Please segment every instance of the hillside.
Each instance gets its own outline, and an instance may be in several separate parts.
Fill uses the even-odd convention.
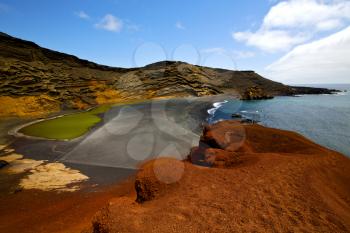
[[[236,121],[222,121],[215,124],[205,127],[198,147],[192,149],[187,161],[181,161],[170,158],[160,158],[146,162],[140,168],[135,178],[129,182],[134,184],[134,191],[113,198],[96,215],[91,224],[91,229],[85,232],[93,233],[138,232],[288,232],[350,232],[350,208],[349,204],[350,190],[350,160],[345,156],[318,145],[298,134],[293,132],[269,128],[255,124],[242,124]]]
[[[31,42],[15,38],[0,32],[0,115],[40,115],[65,109],[82,109],[99,104],[118,102],[133,99],[147,99],[161,97],[199,96],[222,94],[232,94],[245,99],[254,99],[267,98],[277,95],[309,94],[330,93],[328,89],[291,87],[264,78],[253,71],[235,71],[191,65],[183,62],[167,61],[155,63],[144,67],[130,69],[109,67],[101,65],[69,55],[43,48]]]

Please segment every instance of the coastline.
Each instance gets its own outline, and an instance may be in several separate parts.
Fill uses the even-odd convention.
[[[7,183],[0,191],[1,200],[0,205],[2,212],[8,214],[0,216],[2,222],[8,222],[3,226],[4,232],[15,232],[19,229],[30,232],[34,229],[45,232],[50,231],[67,232],[67,229],[62,228],[54,229],[53,222],[62,221],[66,218],[62,216],[51,220],[49,216],[54,215],[58,212],[65,212],[64,205],[75,205],[85,200],[85,193],[96,193],[102,197],[106,196],[105,189],[115,189],[119,192],[115,187],[122,183],[130,177],[133,177],[137,169],[120,168],[99,166],[79,163],[71,163],[68,161],[62,161],[62,152],[66,153],[79,144],[85,138],[92,134],[106,122],[102,121],[93,127],[91,130],[81,137],[68,141],[52,140],[23,137],[16,137],[10,134],[11,142],[9,145],[14,149],[16,153],[23,154],[26,159],[43,160],[50,162],[61,161],[68,167],[79,170],[84,174],[90,177],[88,181],[81,184],[81,190],[71,193],[46,192],[34,190],[24,190],[16,191],[15,186],[22,177],[27,175],[27,173],[9,176],[5,174],[0,174],[0,180]],[[203,121],[207,115],[206,111],[209,106],[219,98],[225,98],[220,96],[213,97],[173,99],[169,101],[169,108],[173,110],[169,117],[174,114],[179,116],[178,121],[183,123],[181,127],[187,127],[195,132],[200,132],[202,128],[198,121]],[[104,204],[99,202],[93,198],[89,201],[95,207],[86,214],[90,214],[88,218],[84,217],[85,224],[88,225],[93,214]],[[47,208],[51,209],[48,215],[48,219],[44,220],[46,215],[41,217],[42,221],[35,221],[36,217],[29,213],[41,214],[41,211]],[[34,197],[43,199],[38,205],[24,202],[22,200],[29,200]],[[53,209],[53,204],[54,200],[58,200],[62,201],[62,206],[58,208]],[[22,220],[13,225],[14,221],[4,220],[6,216],[9,218],[17,218]],[[23,212],[15,206],[22,206],[19,208],[31,209],[31,212]],[[70,220],[65,223],[61,222],[62,227],[68,227],[67,224],[73,224]],[[190,124],[184,123],[184,119],[191,120]],[[180,108],[181,103],[187,103],[188,105]],[[74,213],[78,216],[78,208]],[[116,106],[116,110],[123,106]],[[73,213],[67,213],[70,217]],[[140,106],[146,103],[139,103]],[[178,107],[172,108],[178,104],[179,103]],[[103,200],[107,203],[107,198]],[[29,227],[28,224],[34,224]],[[161,100],[167,102],[169,100]]]
[[[154,101],[168,101],[185,100],[197,102],[203,102],[207,101],[211,102],[216,99],[222,99],[224,95],[217,95],[215,96],[196,97],[170,98],[162,98],[148,99],[143,101],[139,101],[133,102],[127,101],[113,104],[103,105],[94,106],[87,109],[75,111],[67,113],[59,113],[53,114],[54,116],[45,117],[45,118],[36,119],[32,121],[16,126],[8,131],[8,134],[15,137],[31,139],[37,140],[60,141],[65,141],[78,140],[86,134],[94,127],[98,124],[98,122],[93,125],[81,136],[70,139],[58,139],[42,137],[32,136],[21,133],[20,130],[38,123],[44,122],[61,118],[68,116],[73,116],[78,114],[85,113],[89,112],[102,106],[110,106],[110,108],[117,107],[123,107],[133,105],[141,104],[145,104]],[[99,113],[99,118],[102,119],[105,112],[101,112],[103,113]],[[106,111],[110,110],[108,108]]]
[[[5,19],[3,24],[5,32],[0,32],[0,233],[232,233],[301,232],[350,233],[350,84],[291,84],[295,82],[349,82],[350,66],[349,54],[350,38],[350,18],[345,15],[350,9],[350,0],[325,1],[317,0],[264,1],[257,4],[229,1],[220,4],[208,1],[197,2],[131,2],[114,0],[103,2],[76,2],[72,5],[53,3],[0,2],[0,16]],[[162,56],[169,60],[158,61]],[[98,64],[105,61],[111,65]]]
[[[134,161],[129,155],[123,155],[131,162],[132,166],[122,165],[117,165],[120,163],[111,163],[106,160],[103,163],[96,161],[94,153],[98,153],[95,148],[91,148],[92,153],[88,150],[81,154],[91,153],[91,158],[74,159],[79,150],[85,147],[79,145],[83,142],[97,131],[100,130],[104,131],[105,125],[113,117],[118,115],[120,110],[128,106],[128,102],[126,105],[116,105],[112,113],[104,114],[100,114],[102,121],[93,127],[85,134],[80,137],[70,140],[54,140],[31,137],[27,136],[23,137],[19,137],[13,134],[4,136],[8,142],[7,144],[26,159],[45,160],[49,162],[53,162],[57,161],[62,162],[68,166],[82,171],[94,181],[98,183],[109,183],[116,179],[120,180],[116,172],[119,170],[121,174],[127,174],[135,170],[138,160]],[[142,114],[148,114],[146,109],[158,109],[157,104],[160,101],[167,103],[167,109],[162,109],[166,106],[160,104],[161,115],[157,114],[153,116],[162,120],[167,119],[168,124],[172,125],[173,120],[180,128],[188,129],[189,138],[196,138],[192,141],[198,141],[198,134],[202,131],[202,126],[201,122],[204,121],[207,115],[206,110],[216,99],[227,98],[222,96],[217,96],[213,97],[193,98],[178,98],[165,100],[150,101],[134,104],[135,109],[142,110]],[[191,143],[183,142],[181,138],[172,138],[163,133],[166,137],[160,141],[162,145],[159,145],[158,154],[163,150],[159,146],[167,144],[167,140],[174,140],[180,142],[180,150],[179,150],[184,156],[191,147]],[[115,136],[113,134],[113,127],[111,132],[107,130],[104,134],[107,138],[100,140],[99,148],[107,147],[102,150],[108,152],[107,145],[114,145]],[[118,147],[123,148],[123,144],[127,144],[128,140],[126,136],[121,136],[117,141],[123,140]],[[36,121],[18,125],[12,128],[12,132],[18,130],[22,127],[28,124],[34,124]],[[160,125],[156,124],[152,127],[160,132],[169,130],[164,128]],[[152,122],[153,117],[144,119],[147,120],[139,126],[142,128]],[[153,132],[152,128],[144,127],[141,131],[148,132]],[[128,117],[118,125],[130,124]],[[95,166],[102,168],[105,166],[110,167],[104,172]],[[163,112],[166,110],[168,115],[164,118]],[[112,177],[103,182],[105,176]],[[127,153],[121,149],[116,150],[122,153]],[[57,118],[61,116],[53,116],[47,119]],[[71,152],[78,147],[76,154]],[[129,137],[133,137],[133,132]],[[116,149],[111,149],[113,153]],[[142,106],[147,107],[144,110]],[[121,175],[120,177],[125,177],[125,175]],[[102,153],[99,157],[103,157]],[[41,121],[46,119],[39,119]],[[171,108],[172,111],[168,112]]]
[[[266,232],[275,231],[279,232],[294,231],[319,232],[347,232],[350,228],[350,206],[346,203],[350,195],[350,190],[347,185],[350,180],[350,159],[339,153],[327,149],[296,133],[255,125],[240,124],[236,121],[223,121],[205,128],[200,142],[207,144],[192,150],[187,160],[180,161],[169,158],[154,159],[143,164],[134,178],[135,190],[126,196],[114,198],[98,212],[92,221],[91,226],[86,232],[169,232],[172,228],[173,232],[196,232],[205,231],[214,232],[251,231]],[[244,142],[237,147],[236,137],[230,137],[229,142],[225,141],[225,135],[232,133],[238,134],[245,132]]]
[[[42,197],[44,201],[38,206],[20,201],[21,207],[31,209],[40,216],[49,207],[48,218],[43,226],[44,217],[39,221],[33,221],[35,216],[28,219],[29,215],[21,211],[19,216],[20,222],[9,221],[4,227],[5,232],[14,232],[18,229],[23,229],[23,232],[31,232],[30,225],[39,232],[76,232],[85,229],[84,233],[90,232],[89,225],[93,227],[98,225],[111,227],[112,230],[105,232],[113,232],[113,223],[108,220],[112,217],[121,222],[119,231],[123,232],[134,231],[152,232],[156,229],[151,225],[158,226],[158,218],[172,226],[181,226],[185,229],[191,229],[189,224],[183,225],[182,218],[187,216],[192,219],[198,224],[198,230],[210,229],[222,232],[227,232],[234,229],[239,229],[240,225],[235,226],[236,228],[222,228],[222,226],[232,224],[225,220],[228,215],[233,219],[240,219],[240,216],[232,215],[225,208],[231,203],[243,207],[231,211],[241,213],[246,209],[250,214],[242,214],[246,222],[250,219],[257,219],[255,224],[260,224],[261,215],[255,216],[250,207],[244,206],[244,199],[231,198],[230,196],[248,197],[256,195],[262,198],[269,198],[268,194],[259,192],[263,190],[269,190],[276,193],[280,187],[290,187],[290,195],[296,195],[293,190],[299,190],[299,186],[304,188],[305,184],[292,181],[290,177],[299,177],[305,167],[300,168],[301,164],[307,164],[311,163],[310,167],[321,166],[332,171],[336,168],[332,164],[348,166],[348,159],[338,153],[328,150],[311,142],[306,145],[306,151],[313,148],[317,148],[318,153],[322,153],[323,158],[310,154],[310,160],[306,160],[302,152],[287,151],[280,154],[274,150],[270,155],[266,150],[258,156],[246,151],[239,151],[240,155],[245,152],[247,157],[243,157],[243,162],[230,168],[206,168],[192,164],[187,161],[184,162],[184,176],[173,185],[167,185],[164,193],[155,199],[142,204],[135,202],[137,194],[134,188],[135,182],[141,171],[145,169],[144,165],[138,164],[137,168],[126,172],[118,178],[114,177],[109,182],[95,186],[97,180],[102,180],[111,174],[122,171],[111,168],[110,173],[106,172],[100,177],[83,185],[83,189],[72,194],[49,193],[37,191],[22,191],[16,194],[7,194],[0,204],[8,214],[7,218],[18,217],[18,208],[10,207],[20,200],[29,200],[34,197]],[[191,125],[190,129],[201,134],[202,128],[198,122],[199,119],[205,119],[208,115],[208,109],[218,107],[215,103],[220,102],[228,97],[222,96],[217,99],[200,99],[194,104],[189,104],[186,108],[186,114],[176,114],[181,118],[173,120],[184,123],[183,119],[192,119],[183,126]],[[342,220],[337,213],[332,215],[336,222],[328,228],[314,216],[314,220],[310,219],[311,213],[307,211],[307,215],[303,216],[308,225],[306,229],[318,230],[323,229],[332,229],[338,232],[346,232],[348,219]],[[81,138],[68,142],[60,142],[41,140],[36,146],[47,144],[43,151],[48,151],[55,144],[76,143],[88,137],[108,121],[98,123],[94,128]],[[132,222],[129,211],[142,212],[136,217],[136,221],[143,221],[139,218],[146,218],[150,224],[145,224],[143,230],[134,227],[133,223],[128,226],[123,224]],[[20,152],[31,151],[29,157],[40,152],[32,149],[28,150],[28,144],[37,141],[32,139],[18,138],[24,145],[19,142],[15,148]],[[91,172],[92,166],[86,166],[82,164],[67,164],[81,171],[89,171],[93,176],[108,168],[101,167]],[[172,110],[168,117],[175,113],[181,113],[180,108],[174,108],[177,103],[181,105],[187,101],[171,99],[167,107]],[[212,213],[212,219],[220,218],[222,222],[218,224],[209,220],[208,225],[200,222],[208,213]],[[328,190],[319,190],[325,183],[317,183],[316,191],[321,195],[327,195]],[[279,197],[269,196],[283,202],[282,209],[291,201],[275,194]],[[271,177],[260,184],[255,177],[263,177],[271,172]],[[79,214],[84,208],[72,207],[89,203],[85,208],[86,212],[81,218]],[[280,227],[273,213],[269,218],[276,228]],[[56,209],[52,207],[54,200],[62,201],[62,205]],[[188,201],[200,204],[199,211],[189,211],[195,208]],[[157,168],[174,169],[173,165],[166,163]],[[297,221],[296,227],[301,227],[296,215],[290,215],[287,208],[288,216]],[[286,215],[283,219],[286,229],[294,229],[289,227]],[[68,220],[64,213],[71,218],[79,218],[79,222]],[[334,187],[343,190],[344,186],[336,182]],[[269,143],[269,139],[258,138],[261,143]],[[320,226],[311,226],[309,221],[316,221]],[[331,179],[327,182],[335,182],[333,178],[322,177],[322,179]],[[302,137],[298,143],[310,140]],[[246,191],[238,195],[246,184]],[[319,177],[319,171],[310,175]],[[304,200],[311,201],[310,197],[303,196]],[[223,212],[212,211],[217,208],[222,209]],[[297,133],[290,132],[286,135],[293,136]],[[342,173],[346,182],[348,174]],[[256,225],[249,223],[252,231]],[[330,208],[323,203],[321,208]],[[260,225],[270,230],[269,225]],[[259,211],[258,203],[253,203]],[[100,216],[110,216],[102,220]],[[113,194],[105,190],[114,190]],[[204,203],[213,203],[213,207]],[[121,210],[117,216],[115,210]],[[56,230],[55,224],[61,225]],[[218,132],[222,133],[226,130],[222,129]],[[261,131],[260,136],[264,135],[264,131]],[[176,232],[182,232],[179,227]],[[218,200],[227,200],[227,202],[222,202]],[[52,220],[50,216],[57,216]],[[317,178],[312,178],[315,183]],[[268,211],[274,211],[271,207]],[[159,190],[164,188],[160,185]],[[343,196],[347,197],[346,191]],[[73,208],[74,212],[68,209]],[[164,105],[160,105],[162,110]],[[192,193],[197,193],[193,197]],[[272,205],[277,205],[266,201]],[[334,174],[341,171],[337,170]],[[282,177],[273,179],[278,176]],[[163,230],[169,229],[158,228]]]

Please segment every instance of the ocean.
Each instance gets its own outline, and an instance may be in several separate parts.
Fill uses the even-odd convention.
[[[337,84],[331,85],[327,85],[304,85],[306,86],[323,87],[336,89],[344,91],[337,94],[329,95],[304,95],[293,97],[276,97],[270,100],[244,101],[233,99],[228,99],[224,101],[214,103],[212,108],[208,110],[209,116],[207,120],[209,124],[224,119],[232,119],[232,114],[235,113],[241,114],[243,117],[258,121],[265,126],[293,131],[297,132],[319,144],[342,153],[350,157],[350,84]]]

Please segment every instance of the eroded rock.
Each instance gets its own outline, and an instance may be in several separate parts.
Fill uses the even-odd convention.
[[[170,158],[158,158],[160,159],[150,161],[143,165],[136,177],[135,184],[135,188],[137,195],[137,202],[141,203],[155,199],[161,196],[169,190],[172,186],[176,186],[176,183],[180,181],[180,180],[184,174],[184,163],[178,160]]]
[[[40,165],[45,162],[43,160],[39,160],[25,159],[17,159],[10,162],[9,161],[9,165],[4,168],[4,172],[11,174],[17,174],[29,171]]]
[[[82,174],[77,170],[72,169],[65,167],[65,165],[61,163],[50,163],[44,164],[37,166],[30,170],[30,174],[21,180],[19,186],[24,189],[37,189],[45,191],[66,191],[70,192],[78,190],[80,188],[76,184],[89,179],[88,177]]]
[[[12,37],[5,34],[0,34],[1,49],[0,54],[0,115],[42,115],[66,108],[73,109],[87,108],[100,103],[111,103],[135,99],[147,99],[165,97],[200,96],[222,94],[240,94],[243,99],[264,99],[276,95],[289,95],[307,93],[327,93],[331,91],[324,89],[291,87],[266,79],[252,71],[235,71],[197,66],[182,62],[168,61],[158,62],[144,67],[127,69],[110,67],[97,64],[69,55],[43,48],[31,42]],[[45,107],[41,108],[36,103],[41,101]],[[28,104],[20,104],[27,100]],[[17,104],[19,108],[12,108]],[[49,97],[54,101],[48,101]]]
[[[266,93],[262,88],[257,86],[252,86],[254,87],[250,87],[245,90],[241,97],[241,100],[258,100],[267,99],[271,99],[274,97]]]
[[[190,154],[188,155],[188,159],[191,163],[202,166],[220,168],[230,168],[240,164],[241,161],[238,153],[226,151],[221,149],[207,147],[199,146],[200,147],[196,147],[192,148]]]
[[[9,163],[13,161],[18,160],[23,158],[23,155],[18,154],[14,153],[10,154],[9,154],[5,156],[0,156],[0,160],[1,160],[5,161]]]

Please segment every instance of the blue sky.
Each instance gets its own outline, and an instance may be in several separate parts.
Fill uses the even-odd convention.
[[[173,1],[145,0],[64,0],[57,1],[37,0],[26,1],[11,0],[0,0],[0,30],[14,36],[35,42],[41,46],[67,53],[102,64],[124,67],[142,66],[149,63],[161,60],[180,60],[201,65],[244,70],[255,70],[267,77],[279,81],[290,83],[319,83],[350,82],[349,71],[350,49],[350,6],[349,1],[335,0],[290,0],[286,1],[266,0],[223,1],[201,0],[188,1],[182,0]],[[329,73],[339,72],[336,79],[330,79],[324,71],[315,72],[306,67],[325,64]],[[341,55],[333,51],[343,51]]]

